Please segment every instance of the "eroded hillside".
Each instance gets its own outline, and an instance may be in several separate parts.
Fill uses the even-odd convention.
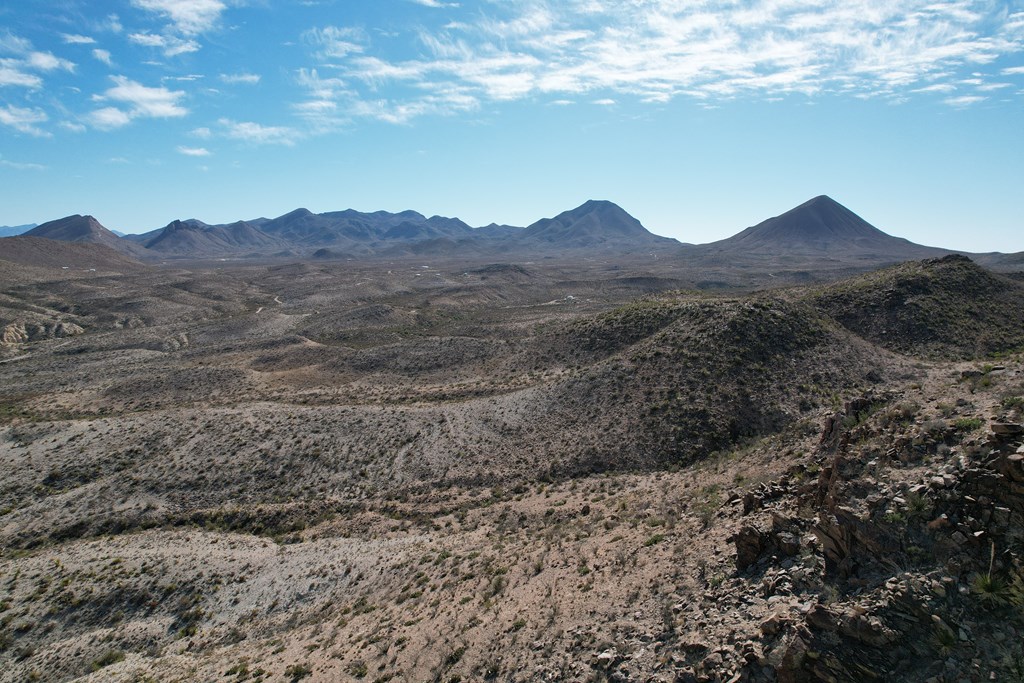
[[[0,316],[8,326],[38,319],[80,327],[81,333],[10,340],[3,350],[0,509],[0,657],[3,680],[70,680],[91,674],[105,680],[771,680],[1012,680],[1023,675],[1021,531],[1024,526],[1022,443],[1024,285],[954,257],[902,266],[824,288],[718,296],[675,290],[679,282],[600,273],[575,276],[564,267],[280,266],[29,282],[4,290]]]

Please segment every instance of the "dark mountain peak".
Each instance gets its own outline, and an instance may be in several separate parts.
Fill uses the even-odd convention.
[[[413,210],[404,210],[394,215],[403,221],[425,221],[426,217],[422,214]]]
[[[855,213],[827,195],[819,195],[777,216],[770,218],[731,237],[702,247],[709,250],[723,252],[734,251],[748,255],[820,254],[835,257],[870,255],[894,261],[938,255],[944,251],[914,244],[904,239],[891,236],[875,227]]]
[[[576,211],[585,210],[613,210],[625,213],[623,209],[613,202],[606,200],[601,200],[591,199],[586,201],[576,209]]]
[[[170,234],[179,231],[200,231],[202,228],[193,221],[189,220],[184,221],[175,219],[164,228],[162,232],[166,234]]]
[[[134,256],[141,256],[145,254],[143,249],[130,241],[118,236],[106,228],[91,215],[80,215],[76,214],[45,223],[25,233],[27,236],[46,238],[66,242],[79,242],[101,244],[122,253]]]
[[[117,237],[92,216],[75,214],[39,225],[26,233],[27,236],[42,237],[64,241],[78,241],[87,240],[92,237],[103,236]]]
[[[827,195],[823,194],[812,198],[800,206],[834,206],[844,208],[846,208]]]
[[[290,220],[306,218],[314,215],[311,211],[305,208],[298,208],[281,216],[273,220]]]
[[[875,237],[887,235],[841,204],[825,195],[820,195],[776,217],[767,220],[751,229],[767,234],[773,233],[779,237],[786,238],[803,237],[812,239],[823,235],[841,238]]]
[[[596,214],[606,219],[611,218],[630,221],[640,225],[638,221],[618,205],[608,200],[598,200],[590,199],[577,207],[564,212],[558,216],[555,220],[565,217],[569,217],[577,219],[589,215]]]
[[[575,247],[590,247],[613,242],[626,245],[649,246],[655,243],[664,244],[676,242],[652,234],[635,218],[613,202],[602,200],[589,200],[580,206],[562,213],[551,219],[541,219],[524,230],[524,236],[529,239]]]

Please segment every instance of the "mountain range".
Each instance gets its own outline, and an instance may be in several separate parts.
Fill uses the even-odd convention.
[[[177,220],[148,233],[119,236],[90,216],[75,215],[45,223],[25,232],[26,236],[70,242],[99,244],[140,260],[233,258],[313,257],[319,259],[390,257],[421,255],[487,257],[541,257],[553,255],[654,254],[708,262],[744,263],[753,259],[827,259],[879,265],[911,259],[937,257],[954,251],[917,244],[885,233],[824,194],[725,239],[702,245],[686,244],[650,233],[637,219],[612,202],[592,200],[552,218],[544,218],[524,228],[493,224],[475,229],[459,219],[439,216],[427,217],[415,211],[363,213],[352,209],[316,214],[303,207],[272,219],[262,218],[212,225],[197,219]],[[1012,257],[991,253],[982,261],[1014,263]]]
[[[36,224],[24,224],[26,225],[10,226],[0,226],[0,237],[7,237],[20,235],[36,227]]]

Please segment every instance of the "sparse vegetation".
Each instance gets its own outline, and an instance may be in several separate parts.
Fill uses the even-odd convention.
[[[68,680],[96,667],[146,680],[502,680],[516,674],[548,679],[767,676],[798,631],[809,651],[804,666],[868,667],[829,675],[842,679],[925,680],[929,663],[950,660],[1010,680],[1024,581],[1011,531],[1020,521],[1008,476],[1019,439],[1021,356],[987,357],[1018,334],[1002,325],[984,339],[926,300],[912,312],[870,308],[910,289],[957,307],[960,295],[933,278],[958,277],[977,290],[964,263],[919,264],[832,285],[748,294],[665,291],[671,270],[619,291],[605,264],[584,264],[569,285],[562,265],[538,263],[525,274],[498,269],[486,277],[438,272],[429,286],[396,266],[352,262],[341,265],[234,267],[201,276],[171,269],[93,288],[80,282],[28,283],[4,292],[27,307],[72,306],[88,335],[40,343],[24,361],[0,365],[0,510],[6,531],[0,543],[0,680]],[[1012,286],[974,299],[984,317],[1015,306]],[[254,315],[274,297],[290,301],[288,312]],[[157,342],[186,333],[188,346],[168,351]],[[913,333],[900,341],[882,336],[883,323]],[[70,643],[95,643],[87,655],[70,655]],[[746,541],[752,564],[738,567],[739,547]]]

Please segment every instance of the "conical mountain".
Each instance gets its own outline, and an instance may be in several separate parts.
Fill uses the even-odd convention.
[[[811,254],[834,257],[873,255],[897,260],[935,256],[949,253],[948,251],[920,245],[892,236],[873,226],[855,213],[826,195],[820,195],[776,217],[770,218],[727,239],[701,246],[709,252],[735,252],[747,255],[788,255]]]
[[[589,247],[619,244],[643,247],[655,245],[678,244],[673,240],[652,234],[635,218],[613,202],[601,200],[590,200],[576,208],[562,213],[553,218],[540,220],[526,228],[521,239],[566,247]]]
[[[146,255],[146,250],[142,247],[116,235],[101,224],[91,215],[82,216],[76,214],[42,224],[25,233],[25,236],[45,238],[66,242],[72,242],[100,244],[135,257],[141,257]]]

